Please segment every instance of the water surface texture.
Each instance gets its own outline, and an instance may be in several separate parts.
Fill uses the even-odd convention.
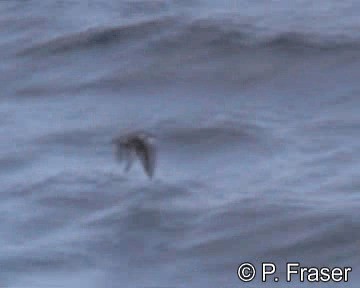
[[[157,0],[153,1],[2,0],[0,7],[0,287],[136,287],[155,288],[186,287],[359,287],[360,281],[360,136],[360,2],[352,0],[246,1]],[[156,135],[158,161],[154,178],[149,181],[138,162],[128,174],[113,157],[111,140],[114,136],[140,129]],[[305,266],[353,267],[348,283],[285,283],[285,263],[294,260]],[[248,261],[260,269],[261,262],[275,262],[278,266],[279,283],[262,283],[259,274],[252,283],[241,283],[236,274],[238,264]]]

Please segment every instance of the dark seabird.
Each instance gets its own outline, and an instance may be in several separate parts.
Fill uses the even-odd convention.
[[[140,132],[138,133],[133,133],[117,137],[113,139],[112,144],[113,142],[116,158],[120,161],[126,161],[125,170],[127,173],[131,167],[135,157],[139,158],[141,162],[145,172],[151,179],[154,174],[156,158],[156,153],[154,143],[154,137],[144,132]]]

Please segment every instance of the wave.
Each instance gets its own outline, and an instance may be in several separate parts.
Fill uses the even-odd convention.
[[[58,37],[35,45],[22,51],[20,55],[36,54],[40,55],[47,54],[55,54],[94,48],[94,47],[101,46],[111,45],[115,43],[120,44],[127,44],[132,41],[137,39],[139,40],[146,38],[155,33],[159,33],[163,29],[173,25],[175,21],[170,17],[163,17],[165,18],[145,20],[135,23],[117,26],[103,27],[98,27],[87,29],[86,30]]]
[[[289,68],[305,64],[313,68],[328,62],[327,55],[333,59],[337,56],[344,57],[338,61],[351,61],[358,56],[360,41],[356,36],[339,35],[328,33],[318,34],[307,31],[278,31],[274,30],[263,31],[251,23],[230,17],[194,18],[182,16],[163,16],[124,24],[104,27],[97,27],[74,33],[68,34],[35,44],[18,54],[33,63],[34,58],[39,61],[38,66],[52,69],[61,65],[67,65],[74,73],[66,73],[66,81],[61,82],[61,88],[43,84],[30,86],[25,89],[17,88],[20,95],[33,95],[85,90],[93,91],[98,90],[124,91],[130,89],[141,89],[146,86],[157,90],[159,86],[175,85],[180,84],[189,87],[196,85],[208,87],[210,82],[216,85],[228,85],[237,89],[245,89],[288,73]],[[79,74],[88,76],[80,78]],[[69,57],[66,62],[63,57]]]
[[[197,119],[196,124],[180,125],[169,120],[158,123],[157,128],[161,133],[160,137],[165,141],[179,145],[204,145],[208,147],[213,147],[214,149],[218,149],[220,145],[228,144],[231,145],[241,142],[246,143],[256,143],[264,132],[262,128],[253,124],[246,124],[240,125],[239,122],[228,119],[215,119],[218,117],[211,117],[208,121]]]
[[[166,52],[175,52],[181,49],[210,49],[214,51],[233,53],[240,52],[238,48],[262,48],[301,49],[309,48],[314,49],[329,50],[343,48],[355,49],[359,48],[360,40],[352,35],[339,35],[335,33],[318,34],[306,31],[278,31],[274,30],[262,31],[251,24],[232,17],[191,19],[184,17],[164,16],[153,19],[139,20],[137,22],[107,27],[97,27],[52,39],[35,45],[25,50],[21,54],[49,54],[62,53],[115,44],[119,45],[132,43],[138,41],[142,43],[148,41],[147,45],[143,47],[145,51],[150,51],[156,54]]]

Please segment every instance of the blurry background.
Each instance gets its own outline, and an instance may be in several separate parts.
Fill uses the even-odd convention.
[[[284,272],[286,261],[299,261],[305,266],[353,266],[349,281],[340,287],[359,287],[360,254],[360,182],[359,178],[360,158],[360,71],[360,2],[352,0],[286,1],[174,1],[27,0],[2,0],[0,5],[0,283],[2,287],[292,287],[321,286],[317,284],[285,283]],[[157,135],[158,163],[154,180],[148,180],[138,164],[127,175],[114,159],[111,144],[112,136],[141,128]],[[246,260],[258,266],[262,261],[278,263],[279,283],[241,283],[236,275],[237,266]]]

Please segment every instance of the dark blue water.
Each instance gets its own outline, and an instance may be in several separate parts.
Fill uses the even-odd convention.
[[[360,211],[360,136],[360,38],[359,3],[352,1],[222,1],[50,1],[0,1],[0,286],[7,287],[342,287],[358,287],[360,280]],[[158,158],[154,180],[148,180],[138,162],[128,174],[113,158],[111,140],[114,136],[140,129],[155,135]],[[309,267],[353,267],[348,282],[302,283],[295,276],[292,283],[286,283],[286,264],[290,261]],[[252,283],[242,283],[235,273],[242,262],[252,262],[259,271]],[[261,282],[261,262],[276,262],[278,281]]]

